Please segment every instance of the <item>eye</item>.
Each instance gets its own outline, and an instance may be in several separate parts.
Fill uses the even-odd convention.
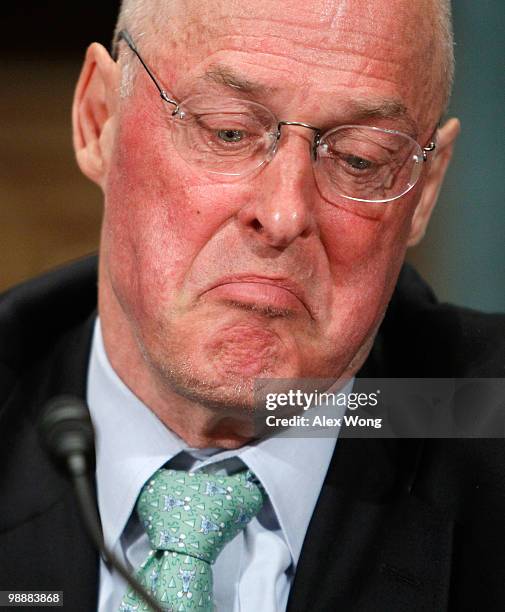
[[[223,129],[218,131],[217,132],[217,136],[225,142],[231,143],[235,143],[239,142],[244,138],[245,134],[242,130],[232,129]]]
[[[366,170],[372,167],[372,162],[366,159],[353,155],[348,155],[343,158],[346,163],[354,169],[359,170]]]

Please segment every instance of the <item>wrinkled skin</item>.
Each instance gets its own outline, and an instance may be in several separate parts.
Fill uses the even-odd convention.
[[[164,106],[144,71],[139,68],[130,97],[119,99],[120,70],[100,46],[91,46],[76,95],[75,117],[77,158],[84,172],[104,188],[105,209],[100,258],[100,312],[108,356],[121,378],[161,419],[191,445],[235,447],[249,437],[229,417],[243,413],[252,403],[252,382],[259,377],[337,377],[353,375],[366,358],[392,292],[408,244],[418,242],[424,231],[458,131],[455,121],[441,130],[438,157],[426,164],[418,185],[400,200],[366,211],[345,201],[333,205],[322,198],[315,183],[310,157],[311,132],[299,127],[284,128],[279,150],[273,161],[251,176],[231,180],[190,167],[174,150]],[[166,88],[179,99],[198,92],[242,96],[267,105],[278,117],[326,127],[346,123],[361,123],[409,131],[423,147],[430,139],[441,113],[440,85],[434,75],[432,40],[423,31],[431,32],[429,3],[383,0],[371,3],[290,0],[237,3],[221,0],[190,11],[190,18],[175,20],[178,39],[169,34],[146,56]],[[394,99],[406,107],[411,121],[398,117],[356,117],[352,100]],[[219,65],[229,67],[242,78],[261,86],[252,94],[198,77]]]

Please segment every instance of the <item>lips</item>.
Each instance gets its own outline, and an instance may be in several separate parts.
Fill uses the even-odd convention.
[[[266,308],[290,311],[302,310],[308,313],[312,317],[303,289],[290,279],[268,277],[253,275],[237,275],[219,279],[204,291],[202,295],[215,298]]]

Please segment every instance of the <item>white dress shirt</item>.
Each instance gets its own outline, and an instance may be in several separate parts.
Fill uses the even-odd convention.
[[[228,469],[240,461],[253,471],[266,491],[268,498],[258,516],[224,548],[213,567],[215,607],[220,612],[283,612],[286,608],[289,592],[307,528],[334,450],[337,434],[326,437],[304,438],[270,437],[232,451],[217,449],[190,449],[175,433],[170,430],[133,394],[112,369],[104,348],[99,319],[94,331],[88,375],[87,399],[96,433],[96,473],[98,504],[106,544],[132,571],[136,570],[148,555],[150,548],[147,537],[136,515],[135,504],[142,487],[155,471],[169,462],[168,466],[192,471],[211,464]],[[117,612],[127,586],[121,578],[101,561],[98,612]]]

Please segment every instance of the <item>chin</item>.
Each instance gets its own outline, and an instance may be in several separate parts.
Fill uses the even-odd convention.
[[[255,378],[244,376],[227,377],[224,381],[220,376],[209,377],[205,372],[191,371],[177,372],[172,368],[168,376],[164,375],[164,385],[186,399],[218,412],[223,416],[227,413],[230,417],[240,414],[247,414],[254,411],[255,404],[254,400]]]
[[[279,360],[275,358],[276,354],[271,348],[258,353],[252,353],[248,345],[244,344],[241,354],[221,350],[210,354],[202,349],[185,359],[180,355],[174,359],[164,358],[153,363],[163,387],[189,400],[230,416],[255,412],[255,392],[261,379],[277,379],[296,378],[301,374],[298,368],[286,358]]]

